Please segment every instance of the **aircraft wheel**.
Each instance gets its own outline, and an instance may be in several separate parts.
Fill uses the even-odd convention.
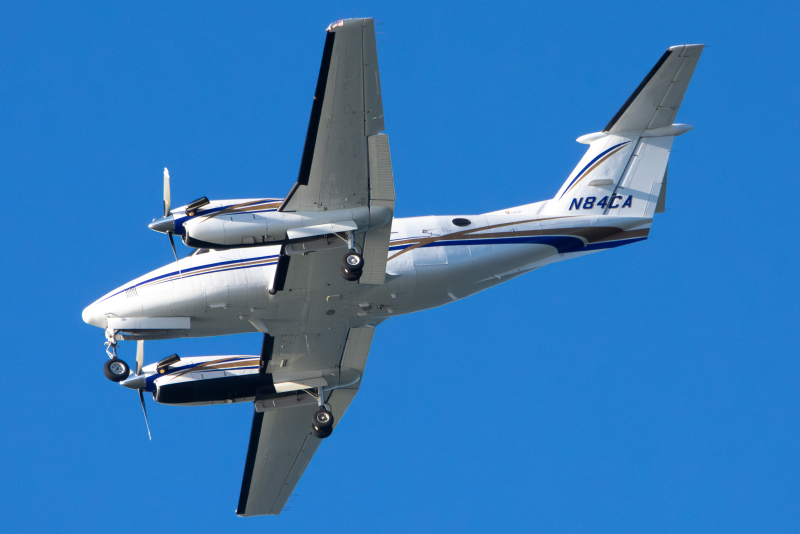
[[[346,254],[343,258],[343,262],[344,268],[350,271],[360,270],[364,267],[364,262],[363,258],[360,254],[351,251]]]
[[[323,433],[318,431],[312,426],[311,432],[313,436],[319,439],[324,439],[330,436],[332,432],[331,430],[328,431]]]
[[[342,275],[345,280],[350,281],[356,281],[361,277],[362,273],[361,269],[355,270],[346,269],[344,265],[342,265],[341,270]]]
[[[129,366],[122,360],[114,358],[107,361],[104,366],[104,373],[107,378],[113,382],[120,382],[124,380],[129,376],[130,372]]]
[[[333,414],[322,407],[313,414],[312,425],[312,431],[315,431],[323,438],[328,436],[332,433],[334,420]]]
[[[324,431],[317,430],[312,424],[311,432],[313,436],[319,439],[324,439],[328,437],[332,434],[332,428]]]

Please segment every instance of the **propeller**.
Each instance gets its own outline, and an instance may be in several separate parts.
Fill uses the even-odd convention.
[[[121,385],[130,389],[135,389],[138,391],[148,433],[149,440],[152,440],[144,399],[144,393],[146,386],[146,381],[147,377],[143,374],[144,358],[144,343],[142,339],[137,342],[136,363],[135,374],[122,381]]]
[[[164,218],[171,217],[171,201],[170,178],[168,169],[165,166],[163,173],[163,196]],[[180,268],[172,231],[171,230],[166,232],[169,238],[171,246],[176,262],[180,277],[182,278],[182,273]],[[174,222],[173,224],[173,230],[174,228]]]
[[[145,419],[149,439],[152,440],[151,432],[150,432],[148,419],[147,416],[144,398],[144,391],[143,389],[139,389],[138,391]]]
[[[141,375],[143,366],[144,356],[144,341],[140,339],[137,343],[136,368],[136,374],[137,376]],[[144,399],[144,389],[139,387],[138,391],[146,424],[149,439],[152,440]],[[165,176],[168,180],[168,176],[165,171]]]
[[[171,211],[171,201],[170,178],[168,169],[165,167],[163,173],[163,201],[164,215],[158,219],[154,219],[148,226],[153,230],[168,235],[173,253],[180,276],[182,279],[182,272],[180,268],[173,235],[176,227],[175,223],[175,219]],[[210,204],[208,198],[204,196],[188,204],[185,209],[185,214],[189,217],[194,217],[197,213],[199,209]]]
[[[139,340],[137,343],[136,367],[135,375],[141,375],[143,364],[144,353],[143,340]]]
[[[164,213],[164,217],[168,217],[171,213],[171,205],[170,182],[169,170],[165,167],[163,173],[163,195]]]

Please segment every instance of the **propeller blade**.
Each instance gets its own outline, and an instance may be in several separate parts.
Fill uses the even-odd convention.
[[[144,395],[143,396],[144,391],[143,389],[139,389],[138,391],[145,419],[149,439],[152,440],[151,432],[150,432],[148,419],[145,406]]]
[[[136,367],[135,375],[141,375],[143,366],[143,359],[144,355],[143,340],[139,340],[137,343]]]
[[[180,277],[182,280],[182,273],[179,266],[179,261],[177,255],[176,249],[172,232],[168,232],[168,236],[171,243],[172,250],[176,260],[176,265],[179,271]]]
[[[168,170],[165,166],[163,174],[164,182],[163,200],[164,204],[164,217],[170,216],[171,211],[171,206],[170,183],[170,179]]]

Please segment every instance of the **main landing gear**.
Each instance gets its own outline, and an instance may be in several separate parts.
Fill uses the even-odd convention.
[[[113,382],[120,382],[126,379],[130,373],[130,369],[127,363],[122,360],[118,359],[116,354],[117,344],[114,338],[114,333],[113,331],[109,334],[107,331],[106,351],[110,359],[104,364],[104,373],[107,378]]]
[[[363,257],[358,253],[352,250],[343,257],[343,264],[341,268],[341,272],[344,279],[350,281],[356,281],[361,277],[364,264]]]
[[[336,235],[347,242],[349,251],[343,258],[343,263],[341,267],[341,273],[344,279],[348,281],[356,281],[361,277],[364,264],[363,258],[356,247],[355,240],[355,236],[354,232],[350,231],[346,239],[337,234]]]
[[[311,431],[313,436],[320,439],[327,438],[333,432],[334,417],[327,405],[324,402],[324,391],[322,387],[317,387],[318,393],[317,399],[319,404],[319,409],[313,414]]]

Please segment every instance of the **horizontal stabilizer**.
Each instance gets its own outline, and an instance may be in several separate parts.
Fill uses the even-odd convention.
[[[679,45],[668,49],[604,129],[605,132],[616,132],[639,131],[664,127],[672,125],[703,49],[705,45]]]

